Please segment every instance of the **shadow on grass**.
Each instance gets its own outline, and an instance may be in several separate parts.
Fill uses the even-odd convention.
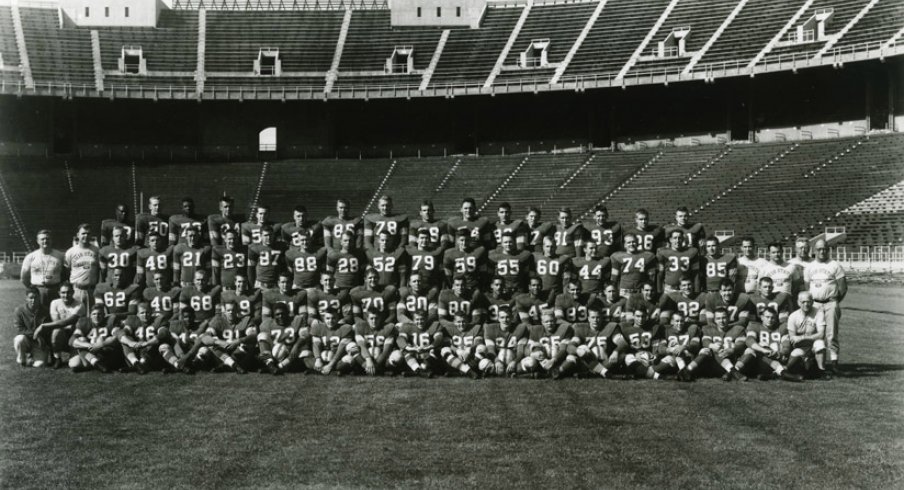
[[[850,364],[843,364],[839,365],[841,372],[840,376],[848,378],[873,377],[877,377],[887,373],[904,371],[904,364],[885,364],[863,363],[852,363]]]

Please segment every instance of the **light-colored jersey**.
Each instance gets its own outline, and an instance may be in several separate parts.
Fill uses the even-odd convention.
[[[801,335],[811,335],[817,332],[820,327],[824,330],[826,324],[823,312],[813,307],[809,313],[805,314],[799,309],[795,311],[789,316],[787,326],[788,332],[790,336]]]
[[[62,270],[66,257],[62,252],[54,249],[48,254],[44,253],[39,249],[28,254],[23,261],[22,266],[23,273],[27,271],[30,277],[30,281],[33,286],[40,286],[57,285],[61,282],[62,276]]]
[[[808,264],[804,270],[804,281],[809,283],[809,291],[812,295],[814,300],[819,301],[828,301],[837,299],[839,295],[838,284],[839,280],[844,279],[845,275],[843,268],[837,261],[830,260],[826,262],[813,261]]]
[[[799,280],[800,276],[799,272],[795,266],[789,263],[779,264],[768,262],[760,272],[760,278],[765,277],[769,277],[773,280],[774,292],[782,292],[788,294],[793,294],[793,285]]]
[[[756,258],[752,259],[742,256],[738,256],[738,270],[736,278],[736,283],[740,289],[741,285],[744,289],[739,292],[753,293],[757,291],[758,285],[758,280],[762,277],[761,272],[769,265],[768,261],[762,258]]]
[[[81,287],[89,287],[97,285],[99,281],[99,260],[100,254],[98,249],[94,246],[82,247],[78,245],[74,245],[65,253],[65,264],[70,270],[70,281],[73,285]]]
[[[83,308],[83,303],[74,300],[71,305],[66,305],[62,298],[58,298],[51,302],[49,310],[51,318],[54,322],[69,318],[76,314],[79,314]]]

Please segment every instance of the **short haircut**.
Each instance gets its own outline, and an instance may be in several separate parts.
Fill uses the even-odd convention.
[[[48,237],[52,236],[52,234],[51,230],[47,229],[40,229],[36,234],[36,236],[45,235],[50,236]]]
[[[607,206],[601,204],[594,206],[594,212],[604,212],[608,214],[608,211]]]
[[[476,206],[476,202],[473,198],[469,197],[467,197],[462,200],[462,204],[469,203],[473,206]]]
[[[506,209],[510,211],[511,211],[512,208],[509,202],[503,202],[499,204],[498,209]]]
[[[307,213],[307,209],[306,206],[302,205],[298,205],[294,207],[293,211],[296,212],[303,213]]]
[[[680,206],[676,208],[676,212],[683,212],[689,214],[691,214],[686,206]]]
[[[230,204],[234,203],[234,198],[228,195],[223,194],[225,195],[221,196],[218,202],[221,203],[230,203]]]
[[[635,211],[635,215],[640,215],[644,216],[649,217],[649,212],[644,208],[639,208]]]
[[[734,287],[734,283],[731,279],[726,277],[721,280],[719,284],[719,288],[722,289],[726,287],[731,288],[733,291]]]

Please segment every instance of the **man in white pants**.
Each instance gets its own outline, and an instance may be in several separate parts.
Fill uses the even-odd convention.
[[[811,293],[814,303],[814,308],[823,312],[826,324],[825,339],[828,349],[828,361],[827,369],[832,372],[837,372],[839,351],[838,326],[841,315],[840,303],[844,298],[847,292],[847,285],[844,271],[842,267],[837,261],[829,259],[827,246],[825,240],[818,240],[814,247],[815,259],[807,264],[804,270],[804,278],[805,288]]]

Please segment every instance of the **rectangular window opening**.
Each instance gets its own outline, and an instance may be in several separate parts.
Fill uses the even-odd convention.
[[[437,7],[436,10],[436,15],[437,17],[441,17],[441,7]]]
[[[461,7],[459,6],[460,7],[456,7],[456,17],[461,17]]]
[[[128,18],[130,14],[129,7],[127,6],[125,7],[124,8],[124,15],[127,19]]]
[[[422,9],[421,7],[417,7],[417,13],[416,13],[418,18],[420,18],[422,15]]]
[[[109,17],[110,15],[110,9],[109,7],[105,7],[105,17]]]

